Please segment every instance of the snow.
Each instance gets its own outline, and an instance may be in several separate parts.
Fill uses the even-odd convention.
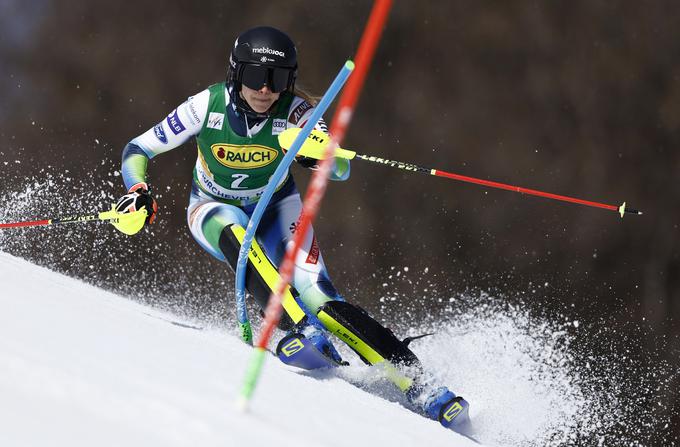
[[[246,445],[308,446],[391,445],[471,446],[477,444],[411,411],[402,394],[376,371],[363,365],[343,344],[335,344],[352,365],[329,372],[304,372],[269,357],[249,411],[242,414],[235,405],[252,350],[237,338],[237,328],[221,318],[198,322],[152,308],[35,265],[0,250],[0,446],[217,446]],[[657,412],[676,391],[678,370],[649,354],[650,359],[631,359],[630,340],[620,336],[617,328],[560,315],[548,316],[537,314],[527,305],[487,294],[437,294],[425,291],[419,296],[381,298],[382,308],[375,315],[401,337],[434,333],[410,344],[436,385],[444,385],[470,402],[474,438],[487,446],[550,447],[573,445],[674,445],[670,413]],[[11,239],[13,248],[33,242],[16,231]],[[435,314],[422,315],[421,309],[438,308]]]
[[[0,252],[0,442],[0,446],[187,446],[271,445],[304,447],[309,446],[386,445],[471,446],[477,444],[405,408],[402,404],[373,394],[334,374],[307,374],[286,366],[270,357],[248,413],[238,412],[235,403],[252,350],[225,329],[190,327],[174,316],[145,306]]]

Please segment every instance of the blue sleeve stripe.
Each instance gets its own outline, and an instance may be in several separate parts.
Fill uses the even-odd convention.
[[[149,158],[143,149],[131,142],[126,145],[123,151],[122,158],[121,172],[125,186],[129,189],[132,185],[146,181],[146,175],[147,165]]]
[[[123,159],[125,159],[126,155],[130,155],[135,154],[143,155],[150,159],[156,155],[153,151],[145,147],[136,139],[134,139],[128,143],[124,149],[123,154]]]

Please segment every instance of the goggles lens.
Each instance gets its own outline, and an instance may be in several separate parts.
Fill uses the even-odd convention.
[[[277,93],[281,92],[287,89],[291,85],[294,70],[290,68],[276,67],[270,67],[258,65],[244,64],[240,75],[240,82],[250,88],[255,90],[259,90],[266,84],[272,92]]]

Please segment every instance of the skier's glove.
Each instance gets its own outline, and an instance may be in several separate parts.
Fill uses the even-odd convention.
[[[317,164],[318,160],[314,158],[302,156],[296,156],[295,159],[298,164],[305,168],[312,169],[317,169]]]
[[[305,168],[314,170],[318,169],[318,160],[314,158],[301,155],[296,155],[295,160],[299,165]],[[284,154],[287,153],[287,149],[282,148]]]
[[[115,211],[119,213],[130,213],[145,208],[147,212],[147,216],[145,222],[147,224],[153,223],[156,217],[158,206],[156,200],[150,195],[147,183],[138,183],[130,188],[127,194],[119,199],[115,206]]]

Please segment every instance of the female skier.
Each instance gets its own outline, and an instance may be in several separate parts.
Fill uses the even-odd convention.
[[[230,55],[227,82],[216,84],[189,98],[159,123],[127,144],[122,154],[122,176],[128,192],[117,202],[117,212],[130,212],[143,208],[147,210],[147,225],[154,222],[158,203],[152,198],[146,178],[148,160],[183,144],[192,137],[196,139],[198,150],[187,214],[189,229],[195,240],[211,255],[235,268],[244,231],[260,197],[284,155],[276,137],[289,127],[303,127],[313,112],[314,102],[309,96],[296,89],[297,53],[294,43],[285,33],[270,27],[258,27],[247,31],[237,38]],[[328,330],[336,335],[369,364],[385,364],[388,377],[432,418],[449,427],[467,419],[467,402],[444,387],[435,388],[429,384],[417,358],[407,347],[409,341],[401,341],[361,309],[346,302],[331,283],[314,234],[311,228],[296,258],[292,284],[283,300],[285,310],[281,325],[289,333],[278,343],[277,354],[285,363],[308,369],[346,364],[328,338]],[[250,254],[246,274],[247,289],[261,308],[265,308],[288,243],[292,240],[302,208],[301,198],[289,172],[280,183],[261,220]],[[349,160],[336,158],[331,175],[332,180],[345,181],[350,175]],[[296,161],[305,167],[314,168],[316,160],[298,157]],[[315,127],[326,132],[326,125],[321,120]]]

